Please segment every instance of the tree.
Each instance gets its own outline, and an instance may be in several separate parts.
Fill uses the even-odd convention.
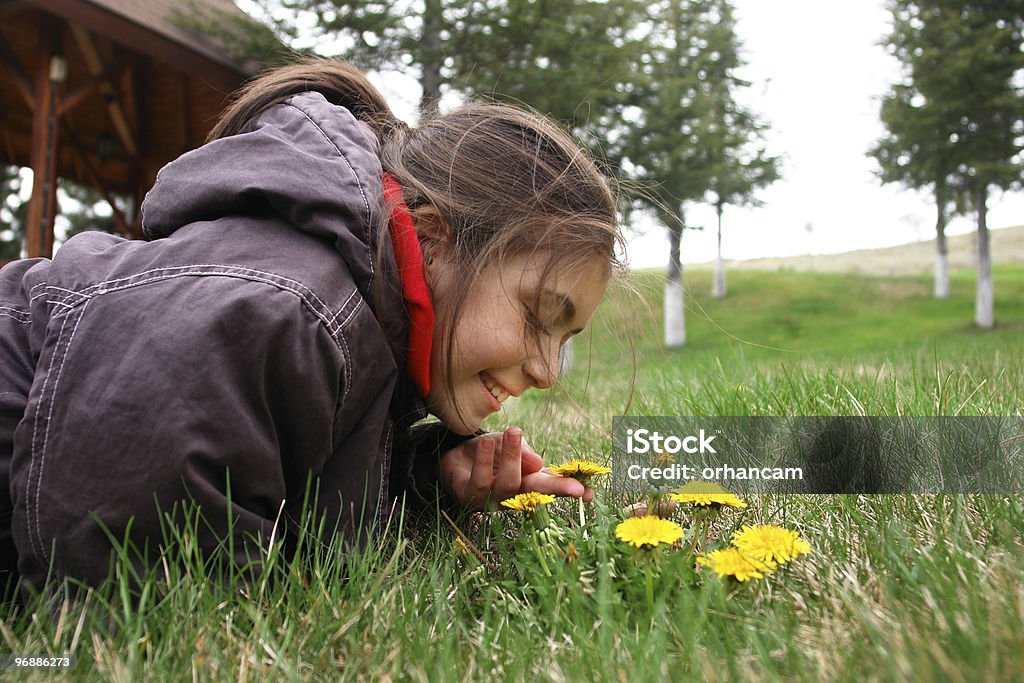
[[[27,208],[27,201],[22,201],[19,195],[22,183],[19,166],[0,166],[0,262],[17,259],[21,256],[22,246],[24,235],[24,225]]]
[[[641,57],[635,83],[630,86],[630,106],[626,115],[634,120],[619,142],[626,172],[647,188],[640,201],[669,231],[670,249],[665,292],[665,344],[671,348],[686,344],[683,274],[681,254],[686,205],[712,194],[719,213],[726,204],[752,201],[754,189],[775,180],[778,161],[756,147],[764,127],[735,101],[736,90],[747,85],[733,73],[740,65],[730,3],[726,0],[665,0],[650,6],[646,39],[648,47]]]
[[[978,275],[975,308],[975,323],[984,329],[994,326],[994,300],[986,205],[992,187],[1006,191],[1021,188],[1024,174],[1024,90],[1021,86],[1024,66],[1024,0],[957,2],[950,0],[893,0],[890,7],[894,17],[894,30],[889,42],[908,71],[913,90],[907,104],[919,107],[933,133],[946,134],[950,180],[936,188],[941,193],[950,187],[961,188],[976,214]],[[922,167],[934,161],[932,149],[926,145],[923,149],[897,150],[922,160]]]
[[[638,0],[484,0],[468,3],[451,0],[401,1],[381,4],[373,0],[291,0],[282,4],[293,12],[290,22],[278,23],[278,31],[294,39],[300,33],[298,17],[304,13],[315,17],[316,28],[305,40],[332,41],[348,59],[370,70],[418,71],[421,93],[420,112],[433,112],[447,88],[525,104],[563,122],[576,131],[592,124],[591,111],[608,111],[616,85],[629,77],[630,62],[623,57],[630,29],[643,4]]]
[[[634,120],[618,141],[622,151],[624,171],[645,189],[637,196],[640,206],[652,212],[657,220],[668,229],[670,243],[664,302],[665,345],[670,348],[682,346],[686,340],[683,272],[681,254],[683,233],[686,228],[685,202],[701,199],[708,188],[708,162],[699,140],[699,122],[706,117],[707,99],[704,95],[701,75],[695,64],[706,44],[703,38],[706,2],[687,2],[680,0],[664,0],[649,6],[647,42],[650,48],[640,57],[635,82],[628,87],[629,101],[626,116]]]
[[[736,76],[734,72],[744,64],[739,56],[740,45],[735,33],[732,6],[725,0],[715,0],[709,4],[715,21],[709,24],[706,36],[708,58],[698,68],[706,75],[707,119],[701,122],[701,144],[708,156],[709,191],[717,216],[717,251],[712,294],[716,299],[726,295],[725,270],[722,252],[722,217],[725,205],[758,204],[754,193],[760,188],[769,185],[779,179],[779,157],[767,155],[763,136],[768,127],[754,113],[737,102],[736,92],[751,85]]]
[[[927,106],[912,84],[903,83],[894,85],[883,99],[880,108],[880,118],[888,133],[868,152],[879,164],[878,176],[883,183],[899,183],[906,187],[919,190],[931,188],[936,206],[936,255],[934,273],[934,297],[946,299],[949,295],[948,252],[945,231],[949,215],[956,213],[962,213],[965,209],[966,198],[962,188],[956,186],[951,138],[953,131],[945,127],[941,110],[934,106]]]
[[[488,14],[477,16],[477,23],[463,26],[457,51],[452,54],[453,84],[463,91],[529,106],[561,122],[577,133],[588,131],[593,138],[620,125],[615,115],[621,111],[626,83],[633,78],[633,67],[644,46],[630,30],[644,17],[645,5],[638,0],[508,0],[488,5]],[[611,150],[603,147],[597,152],[606,156]]]

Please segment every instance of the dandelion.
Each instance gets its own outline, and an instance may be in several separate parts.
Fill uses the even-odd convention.
[[[774,562],[766,562],[743,553],[739,548],[732,547],[709,552],[696,558],[697,563],[708,567],[722,577],[731,576],[741,583],[751,579],[762,579],[767,574],[774,570],[776,566]]]
[[[719,508],[724,507],[746,508],[747,503],[720,485],[714,482],[698,481],[693,481],[681,487],[668,495],[674,500],[681,503],[689,503],[696,507],[708,507]]]
[[[810,553],[810,547],[808,543],[799,537],[798,532],[773,525],[759,525],[753,526],[743,525],[741,529],[733,533],[732,544],[749,556],[768,562],[785,563],[796,558],[801,554]]]
[[[611,469],[588,460],[580,459],[574,459],[560,465],[551,465],[547,468],[553,473],[561,476],[574,478],[583,481],[592,476],[611,473]]]
[[[549,504],[555,500],[555,495],[543,494],[535,492],[525,492],[517,495],[511,498],[501,501],[501,505],[510,509],[530,513],[534,512],[542,506]]]
[[[467,556],[470,552],[468,547],[466,543],[460,538],[456,537],[453,542],[453,548],[456,553],[463,556]]]
[[[548,465],[548,470],[557,475],[573,478],[586,485],[592,476],[611,473],[611,469],[591,461],[583,459],[573,459],[560,465]],[[581,529],[587,525],[583,505],[582,497],[579,502],[579,519]],[[584,529],[584,538],[587,538],[587,533]]]
[[[653,515],[645,516],[631,517],[622,522],[616,527],[615,534],[618,539],[630,544],[642,551],[637,555],[645,560],[644,565],[646,596],[649,609],[653,611],[654,605],[653,579],[651,565],[654,558],[654,550],[661,544],[672,544],[680,540],[684,533],[682,527],[676,523]]]
[[[680,525],[669,520],[663,519],[655,515],[647,515],[638,517],[632,517],[622,522],[616,527],[615,534],[617,538],[638,548],[646,547],[653,548],[661,544],[673,544],[682,538],[684,532]]]

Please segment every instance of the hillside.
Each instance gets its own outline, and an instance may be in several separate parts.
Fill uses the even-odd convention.
[[[727,260],[727,269],[777,270],[788,269],[803,271],[839,273],[855,273],[875,275],[904,275],[930,273],[934,267],[935,249],[934,239],[895,247],[854,251],[838,254],[801,256],[744,260]],[[989,231],[994,264],[1024,263],[1024,226]],[[975,234],[954,235],[948,239],[951,270],[974,268],[975,248]],[[711,264],[699,264],[696,268],[709,268]]]

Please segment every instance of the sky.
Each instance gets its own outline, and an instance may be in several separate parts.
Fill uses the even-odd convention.
[[[759,208],[727,207],[723,217],[723,255],[728,259],[840,252],[927,240],[934,236],[935,212],[927,195],[880,184],[873,174],[875,163],[864,154],[884,132],[878,116],[881,95],[901,76],[898,62],[879,44],[889,29],[889,15],[882,0],[859,0],[855,2],[825,2],[810,0],[734,0],[738,34],[748,66],[740,75],[752,82],[744,102],[771,124],[769,151],[783,156],[782,180],[758,194],[764,205]],[[688,212],[688,223],[706,228],[684,234],[684,262],[704,262],[714,258],[716,217],[709,207],[692,207]],[[628,253],[632,267],[663,266],[669,245],[664,229],[654,226],[644,236],[631,239]],[[1024,225],[1024,196],[1021,192],[1006,194],[994,191],[988,202],[989,228]],[[973,231],[972,218],[958,218],[950,224],[948,235]]]

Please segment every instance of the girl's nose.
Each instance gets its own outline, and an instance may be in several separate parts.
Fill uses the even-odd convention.
[[[531,379],[532,383],[536,388],[543,389],[549,388],[558,380],[558,348],[543,350],[525,361],[524,370]]]

